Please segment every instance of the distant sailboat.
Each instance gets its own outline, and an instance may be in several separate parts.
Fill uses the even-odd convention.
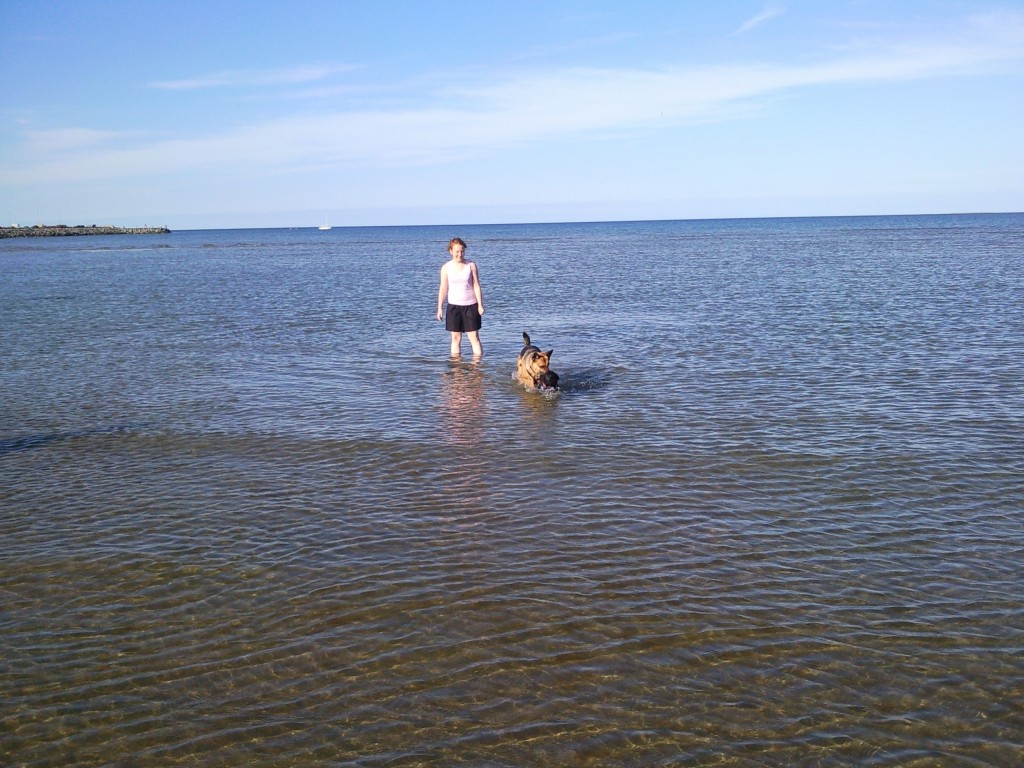
[[[326,215],[323,224],[319,226],[319,230],[324,231],[331,230],[332,226],[328,223]]]

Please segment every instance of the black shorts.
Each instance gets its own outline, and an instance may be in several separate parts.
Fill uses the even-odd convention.
[[[447,307],[446,320],[446,330],[453,332],[471,332],[480,330],[482,323],[482,319],[476,304],[470,305],[453,305],[449,304]]]

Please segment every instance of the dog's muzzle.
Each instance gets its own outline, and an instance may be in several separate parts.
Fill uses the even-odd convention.
[[[558,389],[559,378],[557,374],[551,371],[547,371],[538,378],[537,387],[538,389],[548,391]]]

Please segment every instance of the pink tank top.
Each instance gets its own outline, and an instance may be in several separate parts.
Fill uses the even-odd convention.
[[[470,266],[471,262],[467,261],[461,266],[449,261],[445,266],[447,274],[448,288],[447,302],[451,305],[465,306],[474,305],[478,302],[474,291],[474,280],[472,270]]]

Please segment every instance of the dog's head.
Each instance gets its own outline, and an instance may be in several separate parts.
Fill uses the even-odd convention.
[[[535,348],[526,355],[525,364],[532,375],[536,378],[549,370],[550,360],[553,350],[543,352]]]
[[[559,375],[549,369],[537,378],[537,389],[542,390],[559,390]]]

